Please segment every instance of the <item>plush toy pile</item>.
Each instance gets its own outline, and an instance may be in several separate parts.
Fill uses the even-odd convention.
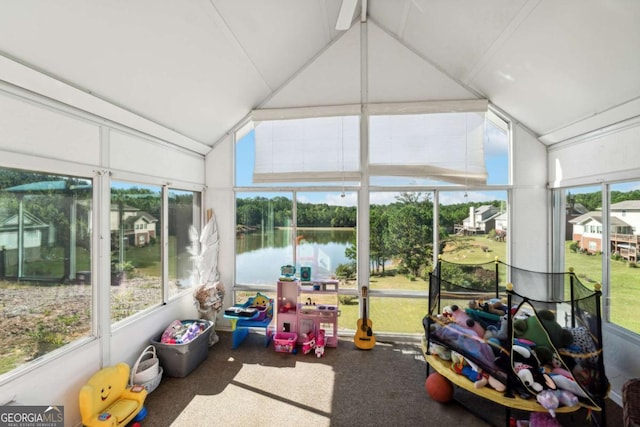
[[[563,327],[557,322],[555,313],[547,309],[536,309],[528,302],[508,308],[502,299],[486,300],[471,300],[466,308],[456,305],[447,306],[435,316],[427,316],[424,323],[429,335],[429,353],[451,362],[451,369],[472,382],[476,388],[489,387],[501,393],[508,389],[523,397],[536,399],[553,417],[557,408],[561,406],[574,406],[583,401],[588,405],[596,405],[585,390],[589,390],[590,382],[598,366],[593,365],[598,360],[593,339],[589,335],[586,327],[569,328]],[[508,336],[509,319],[512,323],[512,336]],[[583,357],[594,353],[597,357]]]

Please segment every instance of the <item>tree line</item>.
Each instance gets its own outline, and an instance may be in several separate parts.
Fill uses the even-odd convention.
[[[433,204],[430,193],[406,192],[397,196],[395,202],[384,205],[371,204],[369,219],[370,228],[369,237],[370,258],[373,271],[384,273],[384,267],[390,259],[399,259],[407,272],[417,276],[427,260],[431,259],[433,252]],[[258,197],[237,200],[236,222],[243,230],[290,226],[292,222],[293,201],[285,197],[270,198],[258,196]],[[357,227],[357,207],[332,206],[325,203],[309,203],[297,202],[296,207],[298,227]],[[496,200],[491,202],[472,202],[439,206],[439,229],[440,241],[444,243],[453,232],[455,224],[461,224],[464,219],[468,217],[471,206],[477,207],[485,205],[501,206],[501,201]],[[348,249],[346,255],[355,262],[356,254],[356,232]]]
[[[602,206],[602,191],[595,191],[591,193],[570,194],[572,193],[568,191],[567,198],[567,203],[578,203],[584,206],[589,211],[594,211],[600,209]],[[626,192],[616,191],[615,190],[610,192],[611,204],[613,204],[629,200],[640,200],[640,190],[634,190]]]

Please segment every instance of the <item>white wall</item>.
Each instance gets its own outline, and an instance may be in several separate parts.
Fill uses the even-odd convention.
[[[597,185],[604,181],[640,179],[640,122],[639,118],[626,121],[590,134],[551,146],[548,151],[549,184],[554,188],[584,185]],[[634,357],[640,345],[640,337],[609,323],[603,323],[603,332],[605,370],[611,385],[611,397],[620,404],[621,400],[620,394],[622,386],[627,379],[640,377],[640,366]],[[605,299],[603,305],[607,304]]]
[[[516,124],[513,128],[513,150],[512,159],[513,189],[511,195],[509,217],[510,259],[509,263],[519,268],[542,272],[549,271],[549,244],[548,239],[550,227],[550,200],[549,193],[546,187],[547,176],[546,163],[546,147],[526,130]]]
[[[173,187],[196,190],[204,187],[204,156],[171,146],[165,142],[105,121],[44,99],[39,104],[37,96],[25,98],[0,88],[0,167],[91,177],[97,177],[96,170],[111,171],[114,178],[155,185],[168,184]],[[0,405],[9,402],[26,405],[62,405],[65,409],[65,426],[79,425],[78,391],[88,378],[105,364],[112,364],[123,361],[132,365],[151,338],[156,338],[173,319],[197,318],[190,291],[165,305],[148,310],[113,330],[108,326],[101,326],[97,336],[87,338],[46,355],[22,368],[4,375],[0,379]],[[95,295],[109,295],[110,278],[93,274],[92,278],[99,290]],[[97,300],[103,310],[109,311],[109,301]]]

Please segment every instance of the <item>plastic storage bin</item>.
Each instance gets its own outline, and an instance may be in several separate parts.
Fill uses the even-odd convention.
[[[165,375],[173,377],[185,377],[204,361],[208,357],[209,345],[209,337],[212,331],[213,326],[213,322],[206,320],[198,319],[200,320],[184,320],[190,322],[198,321],[207,324],[204,330],[196,338],[189,342],[184,344],[168,344],[160,342],[161,335],[155,340],[150,341],[156,348],[157,355],[164,370]]]
[[[276,352],[292,353],[296,347],[297,341],[297,334],[289,332],[277,332],[273,338],[274,342],[274,347]]]

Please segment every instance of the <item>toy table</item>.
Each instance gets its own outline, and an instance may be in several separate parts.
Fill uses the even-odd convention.
[[[232,315],[224,313],[225,318],[229,319],[231,325],[232,335],[232,349],[236,349],[244,340],[248,334],[250,328],[265,328],[265,347],[269,346],[273,333],[273,328],[269,327],[273,319],[270,317],[266,317],[257,321],[257,319],[261,313],[256,312],[253,316],[249,317]],[[233,307],[244,307],[244,304],[238,304]]]

